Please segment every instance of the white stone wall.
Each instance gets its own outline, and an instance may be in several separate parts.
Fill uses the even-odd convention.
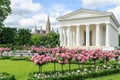
[[[110,31],[110,40],[111,46],[118,46],[118,33],[111,24]]]
[[[120,27],[117,23],[116,25],[116,22],[111,18],[110,17],[111,29],[110,33],[111,37],[110,35],[111,39],[110,42],[111,40],[111,46],[118,46],[118,36],[119,32],[118,34],[119,29],[118,31],[119,28],[117,27]]]
[[[64,20],[59,21],[59,24],[62,26],[64,26],[69,25],[67,26],[74,25],[81,25],[79,24],[83,25],[90,24],[103,23],[109,23],[110,21],[109,17],[100,17],[98,18],[86,18],[78,19]]]

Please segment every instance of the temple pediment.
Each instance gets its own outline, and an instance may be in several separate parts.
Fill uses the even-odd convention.
[[[61,20],[63,20],[76,19],[84,18],[97,17],[107,16],[111,14],[112,13],[107,12],[97,11],[82,9],[75,11],[71,13],[69,13],[65,15],[58,18],[56,19]]]

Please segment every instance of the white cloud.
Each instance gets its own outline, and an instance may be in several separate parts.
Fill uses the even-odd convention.
[[[35,15],[30,18],[25,18],[19,21],[19,24],[23,26],[35,26],[35,24],[38,28],[39,30],[41,25],[42,26],[44,30],[45,28],[47,19],[48,15],[49,14],[38,14],[40,15]],[[56,18],[56,16],[51,16],[50,14],[49,18],[50,16],[50,21],[53,27],[54,24],[54,26],[58,24],[55,23],[57,23]]]
[[[6,25],[11,26],[9,27],[14,26],[18,25],[18,24],[17,20],[18,21],[22,18],[18,15],[10,14],[12,15],[8,16],[4,23]]]
[[[62,4],[57,4],[51,5],[46,11],[46,8],[42,8],[44,7],[39,3],[33,3],[33,1],[31,0],[11,0],[11,2],[12,14],[8,16],[6,20],[4,22],[5,26],[12,27],[22,28],[21,27],[32,29],[33,31],[35,24],[38,28],[39,30],[41,25],[42,26],[44,30],[45,28],[48,14],[49,12],[50,21],[52,25],[51,26],[55,28],[57,28],[57,22],[56,18],[67,13],[71,12],[71,10],[67,10],[66,6]]]
[[[41,5],[37,3],[33,3],[32,0],[11,0],[11,7],[13,11],[13,13],[20,14],[20,13],[23,14],[34,12],[40,11],[42,8],[42,6]]]
[[[36,26],[34,25],[39,26],[44,26],[44,22],[45,23],[47,18],[47,14],[38,14],[40,15],[35,15],[29,18],[25,18],[19,21],[19,24],[23,26]]]
[[[84,8],[91,8],[91,9],[103,7],[111,6],[120,5],[120,0],[82,0],[82,4]]]
[[[32,0],[11,0],[11,4],[12,14],[8,16],[6,20],[4,22],[5,26],[15,27],[19,27],[24,25],[19,24],[21,23],[19,22],[23,22],[27,24],[27,22],[24,22],[26,20],[23,19],[33,16],[33,14],[37,13],[42,12],[42,8],[43,9],[41,5],[42,4],[37,3],[33,3]],[[28,19],[27,20],[28,22],[30,22]],[[26,27],[27,27],[29,26],[23,26]],[[30,23],[28,23],[28,24],[29,25]]]
[[[109,9],[108,12],[113,12],[113,13],[116,17],[120,24],[120,5],[112,9]]]
[[[33,26],[35,22],[33,22],[35,21],[29,18],[27,19],[23,19],[20,21],[19,22],[20,25],[25,26],[31,26],[32,25]]]

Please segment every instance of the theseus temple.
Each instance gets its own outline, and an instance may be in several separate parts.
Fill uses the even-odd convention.
[[[58,22],[59,22],[60,36],[60,46],[64,47],[73,48],[79,48],[92,49],[101,48],[99,49],[106,48],[117,47],[118,45],[118,29],[120,26],[117,20],[113,14],[114,13],[108,12],[97,11],[93,10],[81,9],[67,14],[63,16],[57,18]]]

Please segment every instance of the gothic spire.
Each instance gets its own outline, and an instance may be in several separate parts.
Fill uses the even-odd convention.
[[[46,33],[49,33],[51,29],[51,25],[49,17],[49,14],[47,19],[46,26]]]
[[[40,26],[40,30],[42,31],[42,26]]]
[[[34,33],[37,34],[37,28],[35,24],[34,29]]]

